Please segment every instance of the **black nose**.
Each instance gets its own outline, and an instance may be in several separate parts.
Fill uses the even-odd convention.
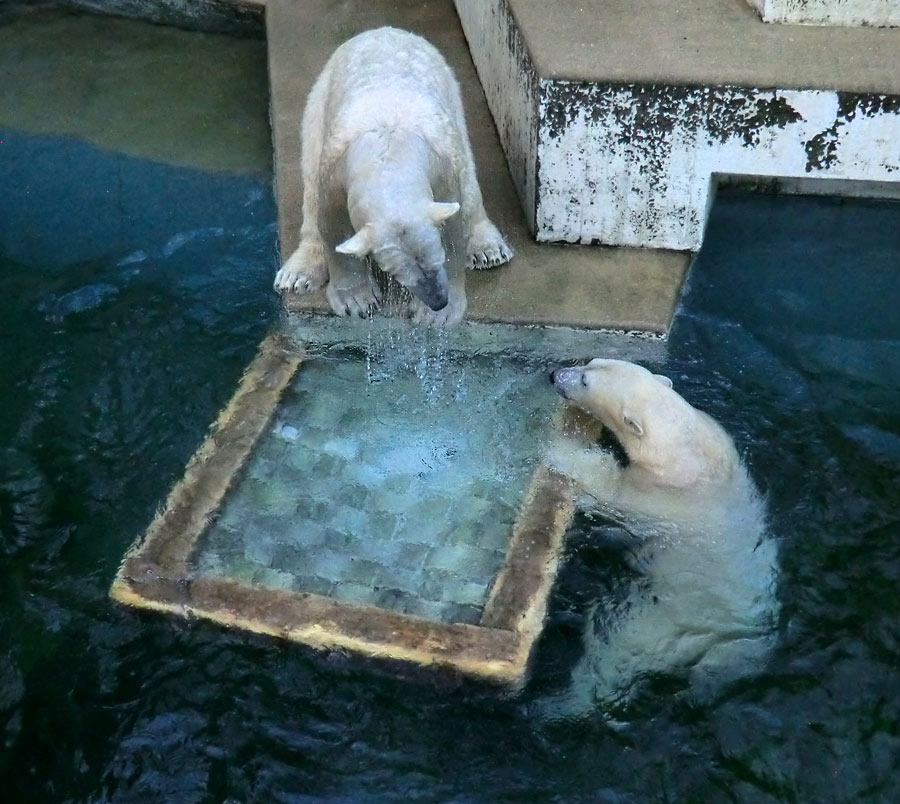
[[[550,372],[549,376],[549,380],[551,384],[555,384],[555,376],[556,372],[555,370]]]
[[[431,295],[427,304],[433,311],[439,311],[445,308],[449,301],[448,293],[445,291]]]

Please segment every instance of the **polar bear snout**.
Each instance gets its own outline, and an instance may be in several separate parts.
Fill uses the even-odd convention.
[[[581,387],[583,371],[581,367],[573,367],[554,370],[550,375],[550,381],[558,393],[566,399],[570,399],[573,391],[577,388]]]
[[[424,278],[415,284],[408,287],[411,293],[432,310],[439,311],[447,306],[449,299],[449,291],[447,274],[443,269],[435,275]]]

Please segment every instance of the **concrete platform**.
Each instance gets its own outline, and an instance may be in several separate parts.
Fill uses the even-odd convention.
[[[830,27],[765,25],[745,0],[696,0],[688,5],[657,0],[582,0],[566,13],[548,14],[547,5],[539,0],[506,0],[541,78],[610,83],[662,83],[681,86],[729,86],[760,89],[794,88],[900,94],[900,32],[874,28],[840,29]],[[460,7],[476,4],[475,0],[459,0]]]
[[[538,240],[577,242],[696,250],[700,245],[712,188],[719,175],[852,181],[838,192],[900,194],[900,29],[804,27],[765,24],[745,0],[698,0],[688,6],[661,0],[587,0],[556,14],[538,0],[455,0],[527,216]]]
[[[333,49],[355,33],[383,25],[394,25],[423,35],[438,47],[455,70],[462,86],[468,124],[487,210],[517,252],[513,262],[493,272],[476,272],[468,274],[469,318],[475,320],[564,325],[664,333],[670,324],[689,258],[688,254],[666,251],[537,245],[530,234],[499,139],[451,0],[381,2],[320,0],[299,3],[292,0],[268,0],[266,7],[276,179],[282,254],[287,255],[295,248],[301,219],[300,146],[299,125],[307,92]],[[288,310],[326,310],[324,293],[308,297],[287,297]]]

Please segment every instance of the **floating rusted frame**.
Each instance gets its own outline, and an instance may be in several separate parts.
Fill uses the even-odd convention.
[[[285,388],[290,384],[303,360],[305,352],[284,336],[270,336],[264,341],[235,393],[147,530],[127,552],[110,590],[112,599],[131,606],[211,620],[223,625],[298,642],[320,649],[344,649],[368,656],[448,670],[515,689],[524,681],[531,650],[541,630],[550,591],[555,578],[566,528],[573,514],[573,496],[570,481],[542,465],[536,469],[513,528],[504,562],[494,581],[479,624],[444,623],[369,606],[347,604],[317,594],[263,588],[192,574],[189,557],[273,416]]]

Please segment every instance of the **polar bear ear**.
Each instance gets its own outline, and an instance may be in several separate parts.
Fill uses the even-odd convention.
[[[626,410],[623,414],[623,421],[626,427],[637,437],[642,437],[644,433],[643,427],[637,419]]]
[[[371,229],[368,223],[361,230],[335,248],[336,252],[361,258],[367,255],[371,250]]]
[[[653,374],[654,378],[659,382],[666,387],[671,389],[673,387],[673,383],[671,379],[667,376],[658,374]]]
[[[433,202],[429,205],[428,214],[434,224],[439,225],[459,211],[460,207],[459,203],[453,202]]]

